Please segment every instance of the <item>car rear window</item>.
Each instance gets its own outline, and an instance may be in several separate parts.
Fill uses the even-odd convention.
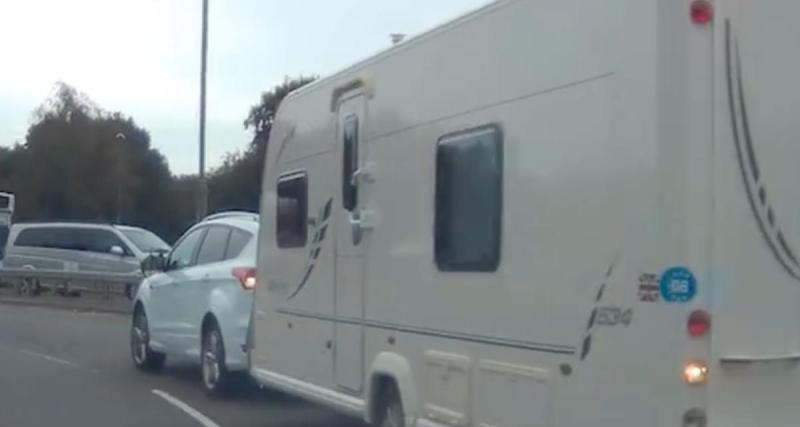
[[[251,234],[241,230],[233,229],[231,233],[230,239],[228,244],[228,248],[226,254],[226,259],[230,259],[238,257],[241,253],[244,248],[250,240],[252,236]]]
[[[203,241],[197,257],[197,264],[199,265],[217,262],[224,260],[226,252],[230,230],[228,227],[222,227],[217,226],[213,227],[210,227]]]

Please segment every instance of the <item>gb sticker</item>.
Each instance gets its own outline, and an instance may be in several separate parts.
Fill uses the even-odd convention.
[[[674,267],[665,271],[661,276],[659,288],[662,300],[669,303],[685,303],[689,302],[695,297],[697,290],[697,285],[695,277],[689,269],[685,267]]]

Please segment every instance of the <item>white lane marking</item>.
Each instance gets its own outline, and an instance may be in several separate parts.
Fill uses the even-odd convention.
[[[205,427],[221,427],[210,419],[184,402],[166,392],[153,388],[152,393],[162,398],[171,404],[177,407],[189,415]]]
[[[20,352],[27,355],[36,357],[44,359],[49,361],[67,366],[78,368],[78,365],[77,365],[69,361],[52,356],[45,354],[26,349],[20,349]]]
[[[99,374],[99,370],[94,368],[84,368],[77,364],[70,361],[53,356],[31,350],[27,349],[19,349],[20,353],[39,358],[55,363],[71,367],[71,368],[88,370],[90,372],[94,374]]]

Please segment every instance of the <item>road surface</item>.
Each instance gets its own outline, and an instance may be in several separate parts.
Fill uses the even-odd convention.
[[[246,387],[230,397],[223,399],[209,397],[203,392],[198,367],[169,361],[161,374],[146,374],[135,369],[130,362],[128,346],[129,320],[127,316],[92,313],[80,313],[44,308],[0,304],[0,427],[74,426],[79,427],[250,427],[362,427],[358,421],[338,415],[324,408],[275,392]]]

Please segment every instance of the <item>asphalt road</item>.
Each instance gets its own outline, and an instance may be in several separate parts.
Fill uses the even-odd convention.
[[[244,387],[233,395],[223,399],[209,397],[203,392],[198,367],[169,361],[161,374],[147,374],[134,369],[129,357],[128,342],[129,320],[127,316],[107,314],[71,312],[53,309],[0,304],[0,427],[56,426],[65,427],[128,427],[240,427],[249,426],[268,427],[362,427],[358,421],[338,415],[324,408],[272,391],[261,390],[254,386]]]

